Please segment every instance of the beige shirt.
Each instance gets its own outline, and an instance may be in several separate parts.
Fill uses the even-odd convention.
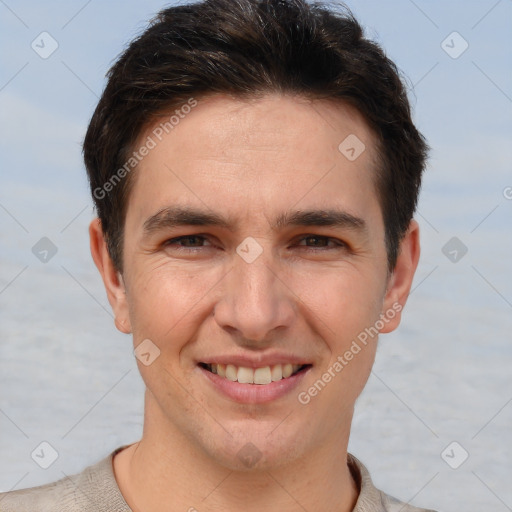
[[[113,457],[128,445],[118,448],[100,462],[88,467],[79,474],[64,478],[56,482],[32,488],[12,491],[0,494],[0,512],[132,512],[121,494],[113,473]],[[360,493],[353,512],[436,512],[410,506],[391,497],[375,488],[368,472],[364,465],[353,456],[349,454],[348,463],[352,473],[360,489]]]

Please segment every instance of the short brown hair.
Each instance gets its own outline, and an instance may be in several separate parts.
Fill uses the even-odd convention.
[[[131,43],[108,72],[108,82],[90,122],[83,145],[84,158],[93,197],[114,266],[122,272],[123,229],[132,177],[126,166],[136,140],[146,126],[158,117],[176,107],[209,94],[226,93],[238,97],[252,97],[272,92],[291,93],[309,98],[345,102],[355,107],[362,115],[377,137],[379,161],[376,170],[376,185],[385,225],[385,235],[389,271],[394,268],[402,239],[415,211],[428,149],[426,142],[413,124],[405,88],[395,65],[377,44],[365,38],[361,27],[346,7],[310,4],[303,0],[206,0],[201,2],[164,9],[153,19],[148,29]]]

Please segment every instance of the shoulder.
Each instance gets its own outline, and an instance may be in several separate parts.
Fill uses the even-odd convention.
[[[38,510],[38,511],[59,512],[62,510],[62,506],[66,507],[74,501],[73,485],[64,478],[58,481],[48,484],[30,488],[12,491],[0,494],[0,508],[1,512],[26,512]],[[80,510],[71,507],[70,510]]]
[[[367,469],[357,458],[350,454],[348,456],[348,464],[354,478],[359,486],[360,492],[356,505],[353,512],[435,512],[434,510],[418,508],[403,502],[377,489],[374,485]]]
[[[0,512],[123,512],[131,512],[120,492],[115,479],[112,467],[112,457],[124,447],[120,447],[98,463],[88,467],[78,474],[67,476],[55,482],[31,488],[12,491],[0,494]]]

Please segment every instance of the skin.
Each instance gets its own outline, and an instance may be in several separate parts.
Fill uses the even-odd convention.
[[[90,225],[91,251],[104,283],[120,331],[133,334],[134,347],[149,338],[161,352],[149,367],[137,362],[146,387],[143,438],[116,455],[113,468],[121,491],[133,511],[235,510],[256,511],[351,511],[359,492],[345,461],[354,405],[369,376],[377,347],[376,336],[305,406],[296,399],[299,392],[308,389],[347,351],[356,337],[395,306],[404,307],[419,259],[419,227],[413,219],[403,241],[394,273],[388,274],[382,214],[374,186],[375,139],[362,117],[351,106],[271,94],[248,101],[217,94],[203,99],[138,165],[126,215],[122,276],[113,266],[97,218]],[[255,357],[278,351],[303,357],[313,364],[298,388],[270,403],[241,405],[217,392],[196,365],[210,356],[248,354]],[[216,226],[169,226],[144,235],[144,222],[164,208],[178,205],[189,206],[230,217],[232,229]],[[364,220],[365,231],[343,226],[287,226],[271,229],[277,216],[290,210],[338,209]],[[356,134],[367,148],[355,161],[349,161],[337,148],[349,134]],[[235,250],[248,237],[254,237],[263,251],[252,264],[243,260]],[[261,459],[249,469],[236,455],[250,441],[257,449]],[[390,332],[400,324],[399,311],[379,332]],[[170,244],[165,241],[184,235],[204,236]],[[139,135],[141,144],[154,126]]]

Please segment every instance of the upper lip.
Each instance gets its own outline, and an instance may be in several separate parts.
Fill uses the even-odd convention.
[[[266,355],[254,356],[254,354],[248,355],[243,354],[210,356],[203,358],[197,363],[214,364],[222,364],[226,365],[231,364],[238,367],[259,368],[263,367],[290,363],[296,365],[305,365],[312,364],[310,360],[308,360],[303,357],[290,354],[279,354],[275,353]]]

